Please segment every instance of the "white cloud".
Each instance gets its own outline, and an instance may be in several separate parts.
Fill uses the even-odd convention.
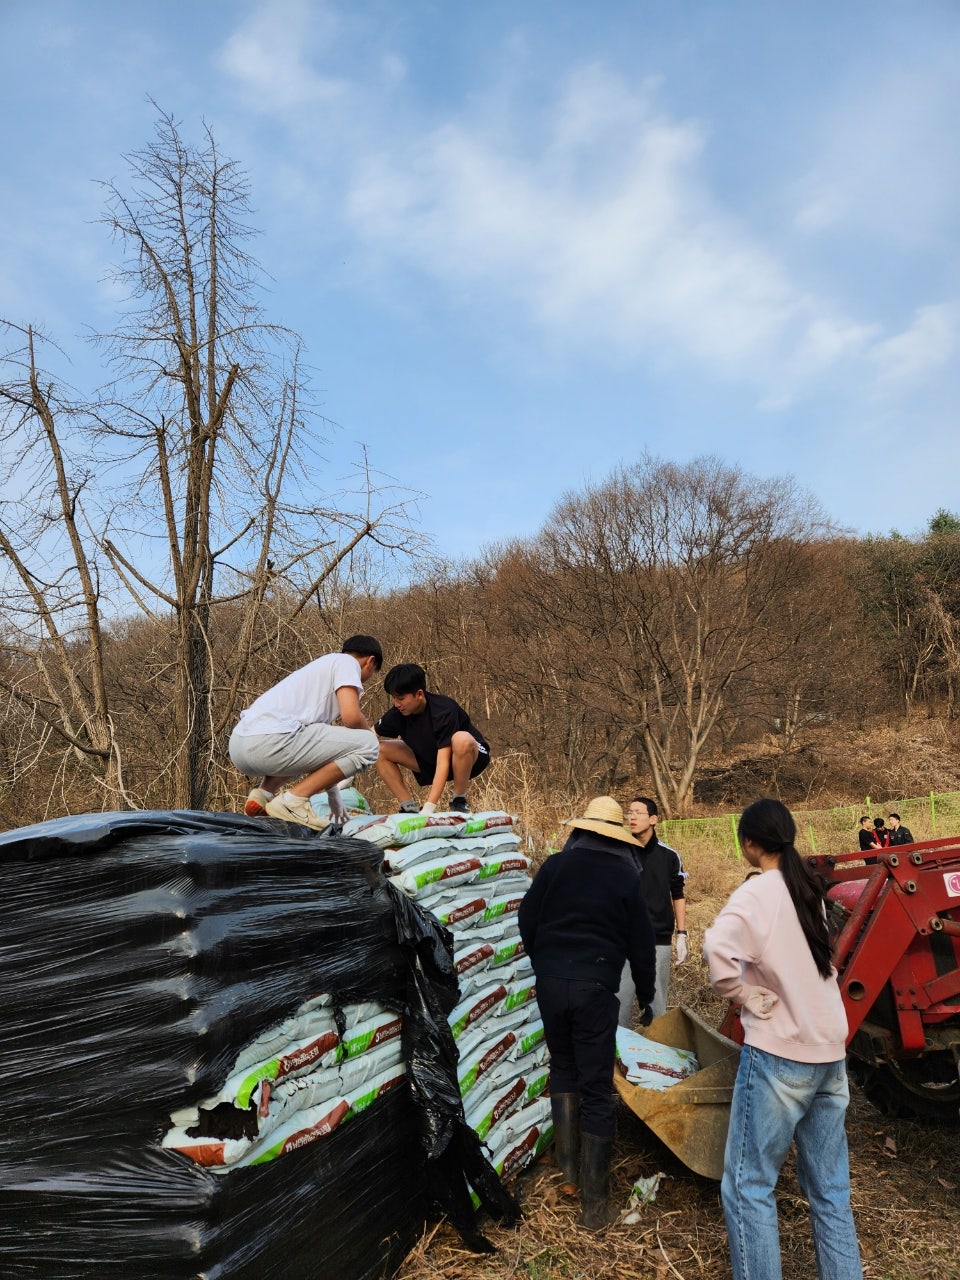
[[[808,183],[812,188],[804,196],[794,218],[795,226],[802,232],[815,234],[834,226],[843,220],[849,207],[850,199],[840,185],[829,185],[824,182]]]
[[[327,103],[340,97],[346,88],[342,80],[319,74],[304,59],[304,55],[316,54],[332,43],[337,33],[338,21],[335,13],[324,5],[303,0],[272,0],[267,4],[261,5],[237,31],[229,37],[216,57],[216,64],[245,91],[260,110],[284,112]]]
[[[302,0],[272,0],[231,37],[220,57],[221,66],[247,89],[253,109],[283,117],[292,150],[274,161],[277,193],[311,208],[310,188],[328,198],[340,192],[347,229],[367,252],[352,268],[369,283],[412,272],[435,282],[457,304],[482,312],[522,318],[561,347],[600,350],[624,361],[679,367],[747,386],[767,409],[794,403],[838,375],[889,390],[936,368],[953,337],[947,314],[925,307],[907,334],[884,338],[881,324],[808,287],[769,235],[754,232],[749,209],[740,213],[717,197],[708,180],[710,135],[705,123],[668,114],[661,106],[662,85],[653,78],[634,86],[599,64],[572,73],[551,102],[530,107],[529,59],[512,49],[521,66],[507,65],[502,83],[450,110],[442,122],[427,126],[403,94],[406,61],[386,47],[336,80],[317,70],[341,55],[345,19]],[[794,229],[820,234],[853,215],[858,199],[831,162],[799,184]],[[416,303],[417,291],[405,288],[405,300]],[[298,164],[305,178],[302,191],[295,179]]]
[[[488,124],[450,123],[420,138],[366,155],[356,169],[346,210],[357,235],[371,247],[474,296],[505,299],[558,339],[613,348],[632,358],[641,352],[658,360],[692,362],[712,374],[748,382],[771,396],[793,398],[802,382],[867,351],[878,331],[804,292],[777,256],[714,199],[701,174],[706,135],[699,124],[667,118],[647,92],[634,93],[618,78],[595,66],[572,77],[548,119],[529,123],[539,142]]]
[[[408,68],[404,59],[393,53],[386,53],[381,60],[381,72],[385,84],[391,87],[399,85],[407,78]]]
[[[811,302],[811,316],[795,349],[794,364],[797,372],[812,376],[843,361],[860,357],[866,354],[881,332],[880,325],[860,322],[831,313]]]
[[[960,172],[950,158],[955,154],[956,118],[960,103],[956,70],[960,43],[956,36],[937,45],[925,44],[923,58],[878,60],[875,56],[850,69],[843,90],[823,101],[809,125],[807,140],[796,139],[798,151],[807,150],[812,159],[810,169],[798,186],[796,226],[811,233],[832,230],[851,231],[860,239],[921,251],[954,236],[957,202],[960,197]]]
[[[923,306],[917,310],[911,327],[902,333],[876,344],[871,353],[871,360],[877,365],[880,381],[887,383],[916,382],[946,364],[957,349],[958,321],[957,307],[947,304]]]

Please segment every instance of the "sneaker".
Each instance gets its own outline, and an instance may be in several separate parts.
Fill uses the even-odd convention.
[[[324,830],[329,824],[329,818],[318,815],[307,798],[296,796],[288,791],[269,800],[265,806],[266,815],[285,821],[297,823],[319,830]]]
[[[248,816],[265,816],[267,803],[274,798],[273,793],[261,788],[254,788],[249,793],[244,806],[244,813]]]
[[[471,813],[466,796],[460,795],[456,795],[452,797],[449,806],[449,812],[466,813]]]

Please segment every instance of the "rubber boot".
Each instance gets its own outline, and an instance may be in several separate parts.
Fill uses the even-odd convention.
[[[551,1107],[554,1130],[555,1156],[561,1175],[560,1192],[565,1195],[576,1195],[578,1188],[578,1151],[580,1098],[578,1094],[551,1094]]]
[[[613,1139],[581,1133],[581,1178],[582,1212],[578,1225],[592,1231],[599,1230],[615,1221],[618,1216],[617,1211],[611,1207],[609,1200],[609,1186]]]

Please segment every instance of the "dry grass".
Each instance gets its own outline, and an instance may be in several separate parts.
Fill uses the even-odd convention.
[[[703,933],[745,872],[735,854],[730,814],[760,794],[780,793],[798,817],[801,851],[837,852],[856,847],[856,823],[865,795],[873,797],[872,813],[885,813],[892,804],[919,838],[960,831],[960,812],[941,811],[938,831],[931,829],[929,804],[902,805],[902,797],[960,791],[960,762],[953,728],[927,721],[909,728],[883,725],[841,742],[827,730],[770,786],[772,754],[719,764],[711,773],[712,803],[697,806],[703,823],[684,827],[677,839],[688,874],[689,961],[675,968],[670,1002],[688,1006],[716,1026],[725,1007],[710,989],[701,952]],[[397,1280],[549,1280],[727,1280],[729,1269],[718,1185],[691,1173],[621,1104],[611,1193],[623,1207],[635,1178],[661,1172],[668,1176],[637,1226],[616,1225],[595,1236],[576,1227],[577,1206],[560,1200],[549,1155],[511,1183],[525,1210],[519,1227],[483,1226],[498,1252],[488,1256],[469,1254],[445,1223],[430,1229],[404,1262]],[[868,1280],[960,1280],[960,1135],[881,1117],[854,1088],[848,1119],[853,1206]],[[505,809],[518,815],[535,863],[565,840],[564,820],[582,811],[586,797],[564,794],[542,795],[532,782],[523,756],[498,756],[472,787],[474,808]],[[777,1192],[785,1280],[809,1280],[815,1271],[807,1214],[791,1160],[787,1162]],[[368,796],[376,809],[376,783]]]
[[[960,790],[960,723],[916,715],[912,720],[894,723],[889,717],[862,724],[854,732],[845,726],[830,725],[808,731],[802,745],[784,755],[773,738],[745,745],[734,753],[701,760],[695,784],[696,813],[734,812],[761,794],[777,794],[794,809],[825,809],[859,803],[868,795],[881,806],[905,796],[925,796],[932,792],[950,792]]]
[[[486,1222],[484,1228],[498,1252],[484,1257],[465,1252],[454,1232],[444,1224],[430,1231],[405,1261],[397,1280],[437,1280],[455,1277],[486,1280],[727,1280],[729,1269],[718,1185],[689,1172],[621,1103],[611,1189],[617,1204],[625,1207],[634,1179],[659,1172],[666,1174],[656,1199],[636,1226],[615,1225],[595,1236],[576,1227],[577,1205],[560,1199],[549,1154],[511,1183],[525,1210],[521,1224],[504,1230]],[[853,1206],[868,1280],[960,1280],[960,1136],[882,1117],[855,1091],[848,1116]],[[690,960],[675,968],[671,1002],[691,1006],[716,1025],[724,1006],[710,991],[701,950],[703,932],[744,873],[741,864],[699,853],[689,859],[688,919]],[[814,1267],[806,1205],[800,1193],[791,1158],[780,1179],[778,1195],[784,1280],[810,1280]]]
[[[667,1175],[637,1226],[614,1225],[596,1236],[576,1227],[578,1207],[559,1198],[549,1156],[515,1180],[513,1187],[525,1210],[519,1226],[505,1229],[484,1224],[497,1253],[479,1257],[466,1252],[445,1224],[426,1235],[398,1272],[399,1280],[437,1280],[441,1277],[469,1277],[473,1280],[545,1280],[549,1277],[656,1280],[727,1280],[729,1267],[718,1185],[688,1172],[622,1105],[611,1189],[617,1203],[625,1206],[633,1180],[660,1171]],[[852,1197],[867,1280],[953,1280],[960,1276],[957,1242],[960,1237],[960,1159],[956,1139],[903,1122],[886,1122],[856,1094],[849,1113]],[[815,1273],[806,1205],[800,1193],[791,1159],[783,1171],[777,1193],[785,1280],[808,1280]]]

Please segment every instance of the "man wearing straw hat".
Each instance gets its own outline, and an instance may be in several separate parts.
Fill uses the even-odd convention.
[[[630,966],[641,1007],[650,1003],[655,992],[655,939],[641,889],[641,877],[630,851],[639,847],[627,827],[621,807],[612,797],[592,799],[583,815],[564,824],[574,829],[561,851],[546,859],[519,908],[519,930],[537,978],[537,995],[550,1056],[550,1088],[557,1156],[566,1195],[582,1189],[581,1225],[595,1231],[617,1217],[609,1202],[609,1176],[614,1134],[613,1076],[619,1005],[616,995],[625,961]],[[581,1148],[579,1171],[577,1164],[578,1135]]]

